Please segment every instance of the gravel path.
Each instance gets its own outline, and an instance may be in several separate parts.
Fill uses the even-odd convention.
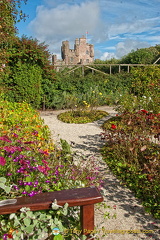
[[[65,110],[59,111],[51,111],[41,112],[41,116],[44,120],[45,124],[49,126],[52,136],[55,141],[59,142],[60,138],[67,140],[72,146],[72,151],[80,152],[88,156],[94,155],[98,159],[100,168],[105,177],[102,192],[103,190],[104,201],[109,208],[104,209],[96,210],[95,219],[96,230],[95,231],[98,237],[103,240],[138,240],[142,239],[149,240],[160,240],[160,221],[153,218],[149,215],[145,213],[140,201],[135,198],[133,193],[128,189],[121,185],[119,180],[110,172],[106,164],[102,160],[101,156],[99,152],[99,148],[104,144],[100,137],[101,130],[100,126],[106,118],[92,123],[82,124],[70,124],[61,122],[57,119],[57,115]],[[112,116],[113,116],[117,113],[110,107],[105,106],[98,109],[106,111]],[[104,213],[110,213],[111,217],[104,220],[100,212]],[[108,234],[104,237],[102,236],[104,231]],[[132,233],[128,232],[132,230]]]

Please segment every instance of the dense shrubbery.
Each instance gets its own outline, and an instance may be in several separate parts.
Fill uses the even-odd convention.
[[[91,99],[96,99],[96,105],[115,105],[118,100],[120,95],[122,95],[125,91],[129,91],[130,85],[131,87],[130,75],[126,73],[119,75],[105,75],[97,73],[93,75],[89,73],[83,77],[79,75],[79,73],[72,75],[66,75],[64,76],[60,74],[59,75],[54,83],[55,84],[50,85],[50,89],[48,89],[48,94],[45,101],[46,108],[54,108],[58,109],[63,108],[70,108],[75,102],[75,98],[79,103],[86,100],[89,104]],[[100,92],[103,95],[99,95]]]
[[[7,52],[8,60],[3,69],[3,74],[0,80],[1,89],[5,94],[5,98],[13,102],[21,102],[25,101],[31,104],[34,108],[38,108],[42,107],[42,103],[44,99],[44,95],[53,94],[50,87],[53,83],[55,79],[55,73],[53,69],[53,65],[51,63],[49,59],[50,55],[47,49],[47,47],[44,43],[40,43],[35,39],[24,37],[20,39],[15,37],[12,41],[12,45],[7,48]]]
[[[135,51],[133,51],[125,56],[120,60],[120,63],[131,64],[152,64],[156,61],[159,56],[159,45],[158,45],[154,47],[152,47],[139,49]]]

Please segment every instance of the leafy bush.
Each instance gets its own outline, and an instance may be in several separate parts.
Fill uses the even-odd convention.
[[[106,143],[102,151],[104,158],[108,165],[117,176],[131,189],[135,192],[136,196],[142,200],[145,207],[147,211],[152,213],[155,217],[160,218],[159,206],[160,188],[159,184],[160,180],[159,171],[160,173],[160,151],[158,143],[159,139],[160,119],[160,114],[155,114],[146,110],[142,110],[135,113],[128,112],[116,117],[109,119],[103,126],[104,131],[103,137]]]

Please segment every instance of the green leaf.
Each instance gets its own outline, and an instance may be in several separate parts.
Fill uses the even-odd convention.
[[[11,215],[10,213],[9,219],[11,220],[16,217],[14,216],[17,214],[13,213]]]
[[[26,218],[23,220],[26,227],[28,227],[31,223],[31,219],[27,218]]]
[[[5,187],[4,183],[1,183],[0,181],[0,188],[5,189]]]
[[[54,238],[52,239],[57,240],[64,240],[63,236],[61,234],[54,236]]]
[[[32,233],[33,231],[33,226],[31,225],[25,228],[26,233]]]
[[[27,182],[31,182],[32,178],[28,176],[27,176],[25,180]]]
[[[27,186],[26,184],[25,189],[27,192],[30,190],[30,186],[28,185]]]
[[[5,189],[4,189],[7,194],[10,192],[11,188],[12,187],[6,186],[5,185]]]
[[[0,177],[0,184],[1,182],[4,183],[6,182],[6,178],[2,177]]]

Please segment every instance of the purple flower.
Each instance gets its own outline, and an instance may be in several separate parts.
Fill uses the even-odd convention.
[[[23,191],[22,194],[27,194],[27,191]]]
[[[33,191],[27,195],[31,197],[37,194],[37,192],[36,191]]]
[[[5,175],[10,176],[12,175],[12,173],[8,173]]]
[[[21,179],[19,182],[19,185],[23,185],[24,183]]]
[[[49,183],[50,183],[50,180],[47,180],[44,182]]]
[[[12,187],[16,190],[20,190],[19,189],[17,185],[15,185]]]
[[[35,185],[39,185],[37,184],[40,182],[36,181],[34,183]]]
[[[7,240],[8,234],[4,234],[3,236],[3,240]]]

